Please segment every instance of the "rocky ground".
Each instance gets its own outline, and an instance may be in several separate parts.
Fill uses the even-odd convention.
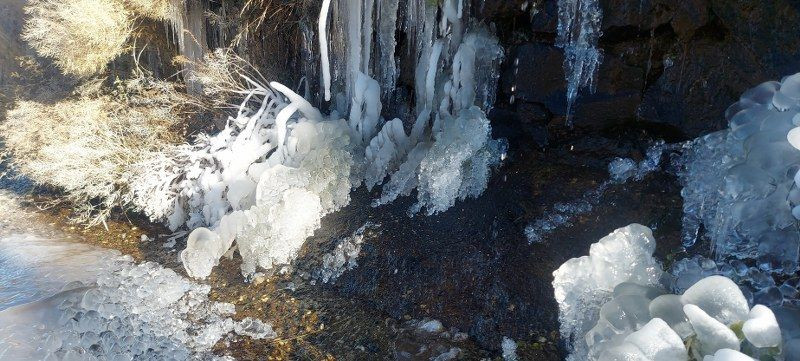
[[[499,358],[501,337],[507,336],[519,342],[518,355],[525,360],[560,360],[564,354],[558,338],[557,308],[551,286],[552,272],[567,259],[587,254],[589,245],[616,228],[635,222],[654,228],[660,258],[667,263],[678,246],[681,209],[680,189],[675,177],[666,172],[655,172],[640,182],[611,186],[593,210],[574,219],[571,226],[558,228],[539,243],[529,244],[524,234],[525,225],[554,211],[553,204],[574,201],[607,179],[607,163],[616,156],[641,158],[651,140],[665,138],[658,130],[631,127],[607,132],[613,136],[587,136],[573,132],[553,133],[546,151],[521,140],[524,135],[512,136],[509,157],[492,178],[489,188],[480,198],[459,203],[453,208],[439,215],[408,217],[406,211],[415,199],[408,197],[384,207],[371,208],[368,201],[376,196],[361,189],[354,192],[350,206],[323,219],[322,227],[307,241],[297,262],[289,272],[260,277],[248,284],[240,275],[238,258],[223,261],[210,278],[213,299],[236,304],[238,318],[253,316],[271,322],[280,336],[277,340],[255,342],[247,337],[218,347],[221,353],[225,348],[242,360],[273,359],[348,360],[373,359],[427,359],[458,347],[463,359]],[[66,234],[72,240],[112,248],[133,256],[138,261],[155,261],[185,275],[176,253],[185,246],[180,238],[172,248],[165,247],[170,232],[133,214],[117,214],[107,227],[86,228],[68,223],[68,210],[60,206],[46,207],[50,198],[45,191],[22,197],[23,213]],[[366,232],[357,267],[342,274],[335,282],[321,283],[314,273],[320,269],[322,256],[367,222],[377,225]],[[431,333],[417,330],[419,321],[440,320],[444,329]],[[506,135],[501,119],[495,125],[496,136]]]

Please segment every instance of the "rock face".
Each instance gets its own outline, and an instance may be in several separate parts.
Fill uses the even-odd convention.
[[[789,0],[763,2],[755,0],[732,1],[722,0],[599,0],[603,13],[602,35],[599,46],[605,54],[599,72],[596,93],[581,92],[575,110],[575,126],[597,129],[632,120],[660,123],[673,127],[690,138],[725,127],[722,111],[743,91],[763,81],[796,72],[800,65],[800,39],[795,28],[789,25],[800,22],[800,2]],[[566,85],[562,71],[563,52],[554,46],[557,21],[557,0],[540,0],[536,1],[508,1],[476,8],[485,21],[496,23],[501,40],[508,47],[510,55],[503,76],[499,99],[511,111],[542,106],[550,115],[543,123],[563,124]]]

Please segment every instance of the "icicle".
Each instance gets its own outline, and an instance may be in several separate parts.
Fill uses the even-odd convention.
[[[318,25],[320,48],[320,52],[325,101],[330,101],[331,97],[330,86],[331,88],[331,75],[328,48],[327,26],[327,22],[330,5],[330,0],[323,0],[322,8],[320,12]]]
[[[183,3],[173,0],[175,11],[170,15],[168,20],[177,38],[175,43],[178,47],[179,54],[186,58],[184,65],[184,69],[187,73],[193,71],[194,64],[202,60],[208,48],[206,40],[206,20],[205,13],[208,5],[204,2],[189,2]],[[199,85],[187,80],[187,87],[191,92],[200,92]]]
[[[379,16],[378,25],[379,32],[378,36],[379,46],[379,57],[378,70],[380,75],[379,80],[382,87],[384,101],[388,103],[396,87],[397,75],[397,62],[395,58],[395,50],[397,43],[395,36],[397,25],[397,21],[399,0],[384,0],[377,3],[379,7],[378,12]]]
[[[353,92],[353,103],[352,101],[349,121],[349,125],[353,132],[356,140],[360,144],[367,144],[377,132],[376,128],[380,120],[381,107],[380,96],[380,86],[378,82],[363,73],[358,72],[356,79],[356,83]]]
[[[347,82],[346,86],[348,99],[352,96],[352,90],[356,80],[356,75],[361,72],[362,52],[362,0],[347,0],[347,41],[348,50],[347,67]]]
[[[432,108],[435,94],[435,81],[439,66],[439,59],[442,52],[443,42],[440,40],[434,44],[427,68],[427,72],[425,78],[425,86],[424,90],[426,103],[424,108],[428,109]]]
[[[564,68],[567,85],[567,124],[572,125],[572,109],[580,88],[589,87],[591,92],[595,91],[595,80],[599,66],[602,60],[602,53],[597,47],[598,40],[601,34],[602,13],[597,0],[558,0],[558,34],[556,45],[564,50]]]
[[[362,52],[361,71],[365,74],[370,75],[370,62],[372,49],[373,31],[374,33],[373,22],[374,4],[375,0],[364,0],[364,7],[362,17]]]

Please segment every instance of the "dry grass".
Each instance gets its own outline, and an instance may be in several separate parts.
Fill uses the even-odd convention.
[[[311,2],[308,0],[245,0],[239,15],[240,26],[240,30],[234,40],[234,44],[243,41],[249,34],[256,34],[259,30],[263,30],[267,33],[273,33],[278,31],[282,27],[291,26],[297,23],[301,17],[305,14],[305,10]]]
[[[240,101],[250,93],[252,88],[261,84],[268,84],[267,80],[250,64],[229,48],[220,48],[211,53],[205,55],[202,61],[193,63],[191,72],[187,76],[189,81],[201,86],[204,98],[209,105],[219,108],[238,108]]]
[[[184,0],[125,0],[125,4],[130,10],[138,15],[150,18],[156,20],[167,20],[179,15],[184,6]]]
[[[179,106],[188,102],[168,83],[140,78],[116,85],[111,92],[94,81],[81,88],[77,97],[52,104],[47,104],[30,101],[20,101],[8,112],[6,121],[0,125],[0,133],[13,168],[37,183],[56,187],[64,191],[65,198],[75,205],[75,221],[84,222],[91,226],[103,222],[113,207],[127,208],[131,201],[131,195],[125,178],[129,167],[151,157],[171,145],[184,141],[180,126]]]
[[[56,64],[66,73],[82,77],[89,76],[103,70],[109,62],[124,52],[125,44],[132,32],[132,22],[128,12],[122,4],[113,0],[32,0],[25,9],[29,17],[24,27],[22,37],[42,56],[54,59]]]

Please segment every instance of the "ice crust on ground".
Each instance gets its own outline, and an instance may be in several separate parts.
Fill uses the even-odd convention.
[[[701,225],[711,240],[716,260],[753,259],[763,271],[791,274],[797,270],[800,245],[800,235],[797,231],[797,220],[793,215],[793,210],[800,202],[800,191],[795,181],[800,162],[800,152],[792,146],[796,139],[792,130],[800,118],[800,95],[796,94],[800,73],[786,78],[781,82],[767,82],[747,91],[726,112],[725,116],[729,123],[728,129],[699,138],[688,145],[683,159],[684,169],[681,175],[684,186],[681,194],[684,199],[683,242],[687,247],[695,244],[700,236]]]
[[[93,257],[81,266],[94,269],[94,275],[67,283],[53,294],[36,301],[11,307],[0,312],[0,358],[12,360],[74,360],[103,360],[108,359],[167,360],[214,359],[211,348],[224,337],[233,332],[256,338],[272,338],[276,336],[270,325],[254,319],[247,319],[237,322],[229,317],[236,311],[232,304],[214,302],[207,299],[211,287],[189,281],[172,271],[154,263],[135,264],[129,256],[122,256],[109,251],[101,257]],[[35,253],[37,248],[28,249],[25,243],[19,247]],[[52,257],[37,252],[36,257]],[[60,245],[68,248],[67,242]]]
[[[364,242],[365,232],[378,226],[370,222],[364,225],[355,231],[351,235],[340,240],[332,251],[323,255],[321,268],[315,272],[315,277],[325,283],[333,283],[345,272],[353,269],[358,266],[357,260],[362,248],[362,243]]]
[[[594,189],[588,191],[582,195],[580,199],[569,202],[559,202],[541,218],[534,220],[523,230],[529,243],[539,243],[544,241],[546,236],[560,227],[568,227],[572,225],[572,221],[578,216],[592,211],[596,205],[600,203],[607,189],[611,186],[617,184],[623,184],[632,179],[640,182],[647,175],[659,169],[664,152],[675,147],[667,144],[660,140],[651,145],[646,152],[646,157],[642,160],[637,162],[629,158],[616,158],[609,163],[608,168],[610,179],[601,183]]]
[[[698,281],[680,295],[670,294],[661,283],[670,277],[662,272],[661,267],[652,256],[656,244],[648,227],[634,224],[617,230],[590,247],[590,255],[566,261],[555,273],[553,284],[559,309],[562,336],[568,343],[571,360],[700,360],[707,356],[722,360],[737,354],[722,350],[740,351],[755,358],[763,356],[782,357],[789,354],[782,349],[782,343],[792,344],[800,334],[797,324],[789,327],[783,336],[773,310],[760,304],[751,308],[744,294],[731,279],[717,275],[709,276]]]

